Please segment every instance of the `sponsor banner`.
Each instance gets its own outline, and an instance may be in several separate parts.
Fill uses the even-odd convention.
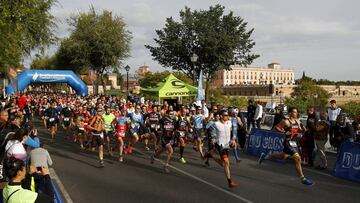
[[[340,151],[338,152],[336,164],[335,169],[335,176],[338,177],[356,182],[360,183],[360,143],[348,142],[344,142],[341,146]]]
[[[273,131],[253,128],[250,133],[249,136],[248,144],[247,149],[247,153],[258,157],[263,153],[268,154],[279,153],[283,152],[283,143],[285,139],[284,135],[280,133]]]

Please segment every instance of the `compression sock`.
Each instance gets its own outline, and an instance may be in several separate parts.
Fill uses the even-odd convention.
[[[183,156],[184,148],[184,146],[180,146],[180,158],[184,157]]]

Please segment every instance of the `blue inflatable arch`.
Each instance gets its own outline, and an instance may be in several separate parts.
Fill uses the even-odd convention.
[[[88,88],[86,84],[72,71],[54,70],[25,70],[17,77],[18,85],[18,89],[19,91],[23,91],[29,84],[34,83],[66,83],[74,89],[78,95],[84,96],[88,95]],[[6,88],[6,94],[9,95],[14,94],[14,89],[10,83]]]

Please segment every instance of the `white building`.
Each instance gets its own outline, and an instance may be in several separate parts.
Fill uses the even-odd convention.
[[[272,63],[267,65],[269,67],[242,67],[239,65],[231,65],[231,70],[227,71],[228,70],[221,70],[217,72],[214,80],[213,84],[219,87],[235,85],[242,85],[246,84],[257,85],[266,85],[270,84],[279,85],[290,85],[295,84],[294,74],[294,70],[290,69],[282,69],[279,63]]]

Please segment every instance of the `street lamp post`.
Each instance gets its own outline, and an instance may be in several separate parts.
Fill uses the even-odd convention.
[[[195,85],[196,74],[195,69],[195,63],[196,63],[198,59],[198,55],[194,53],[193,53],[191,57],[190,56],[191,61],[193,64],[193,85]]]
[[[127,78],[126,82],[127,86],[127,93],[126,91],[127,95],[127,100],[129,96],[129,73],[130,67],[128,64],[125,68],[125,69],[127,73]]]

